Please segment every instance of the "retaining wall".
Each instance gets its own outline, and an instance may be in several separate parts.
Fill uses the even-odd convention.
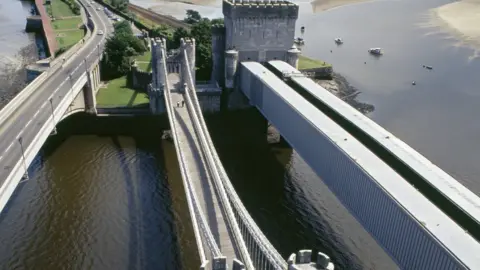
[[[47,13],[44,6],[44,0],[35,0],[35,4],[41,18],[43,28],[43,32],[46,40],[50,56],[53,57],[55,56],[55,53],[58,47],[57,41],[56,40],[56,36],[50,21],[50,18]]]

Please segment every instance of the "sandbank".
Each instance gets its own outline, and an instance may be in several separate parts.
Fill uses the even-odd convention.
[[[314,13],[319,12],[320,12],[335,8],[342,6],[359,3],[371,1],[373,0],[315,0],[311,2],[313,10]]]
[[[450,34],[462,42],[472,46],[478,51],[480,48],[480,0],[464,0],[458,2],[450,3],[432,10],[431,15],[432,13],[430,25],[439,27],[444,31]]]

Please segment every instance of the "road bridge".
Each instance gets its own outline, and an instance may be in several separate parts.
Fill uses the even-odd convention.
[[[28,168],[49,135],[56,132],[55,126],[62,119],[75,112],[84,111],[96,114],[95,101],[95,96],[100,81],[99,62],[102,56],[103,48],[107,34],[113,31],[113,27],[103,12],[97,12],[94,7],[88,7],[80,1],[89,17],[88,32],[89,37],[83,43],[82,41],[50,64],[50,68],[33,81],[8,104],[0,112],[0,173],[0,212],[2,211],[21,179],[28,179]],[[105,34],[101,35],[97,34],[101,29]]]
[[[265,67],[255,62],[241,62],[240,67],[240,89],[254,106],[276,127],[284,138],[302,157],[327,185],[342,203],[377,241],[402,269],[476,269],[480,267],[480,243],[408,182],[403,177],[357,139]],[[313,91],[316,84],[297,71],[290,76],[292,80],[298,78],[309,80],[308,89]],[[282,63],[282,70],[290,65]],[[356,112],[357,118],[365,117]],[[276,66],[280,61],[272,61]],[[342,102],[339,98],[333,102]]]

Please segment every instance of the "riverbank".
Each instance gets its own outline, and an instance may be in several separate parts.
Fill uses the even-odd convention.
[[[320,12],[339,7],[347,5],[365,2],[369,1],[373,1],[371,0],[315,0],[311,2],[311,3],[313,10],[314,13]]]
[[[476,27],[475,25],[480,25],[480,0],[462,0],[464,1],[453,2],[431,10],[431,19],[429,24],[440,28],[462,42],[463,42],[476,48],[475,49],[480,50],[480,27]]]
[[[26,73],[25,66],[35,61],[36,61],[37,51],[35,44],[31,44],[22,48],[15,56],[15,61],[0,63],[0,109],[2,108],[11,100],[27,85],[26,80]]]

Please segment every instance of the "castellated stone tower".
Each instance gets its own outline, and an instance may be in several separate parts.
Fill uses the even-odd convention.
[[[191,38],[182,38],[180,41],[182,50],[184,47],[188,58],[188,64],[192,78],[193,82],[194,85],[196,81],[195,70],[196,70],[195,65],[195,57],[196,53],[195,46],[195,39]],[[187,72],[187,70],[185,70],[186,66],[182,64],[182,70],[181,74],[184,74],[181,76],[186,76]],[[184,81],[188,78],[187,77],[183,77],[183,81]]]
[[[225,86],[224,80],[225,74],[224,68],[225,64],[225,25],[213,25],[212,28],[212,81],[217,82],[221,88]]]
[[[151,39],[152,60],[152,82],[151,87],[149,87],[148,93],[150,100],[150,109],[153,114],[157,114],[161,113],[165,111],[165,107],[163,93],[166,82],[165,83],[166,69],[165,65],[166,57],[166,40],[157,38],[158,39]]]
[[[294,42],[295,26],[298,15],[299,9],[298,5],[288,1],[281,0],[251,1],[245,0],[241,1],[229,0],[223,0],[223,10],[225,27],[223,37],[226,51],[224,69],[225,67],[225,85],[228,89],[234,87],[237,76],[238,63],[245,61],[254,61],[263,63],[272,60],[282,60],[295,65],[298,61],[299,52],[290,51]],[[219,27],[212,30],[213,41],[212,48],[213,52],[214,74],[218,78],[220,73],[217,69],[222,64],[218,57],[221,46],[222,33]]]

